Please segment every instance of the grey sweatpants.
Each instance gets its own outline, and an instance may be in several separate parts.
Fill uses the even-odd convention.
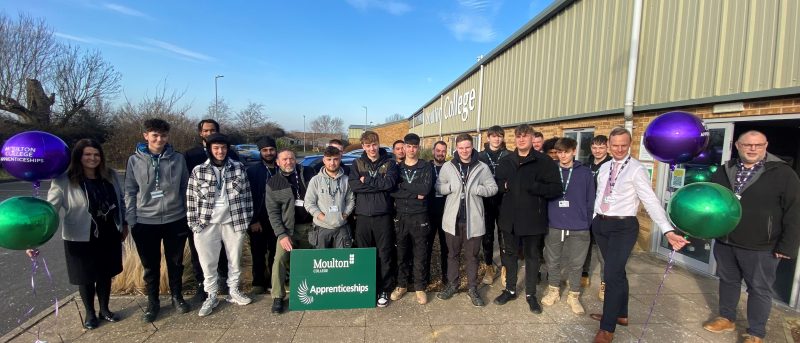
[[[548,284],[554,287],[558,287],[562,277],[561,272],[562,268],[568,273],[567,278],[571,292],[579,292],[581,286],[580,282],[583,266],[590,243],[590,230],[564,230],[549,228],[545,241],[544,255],[548,271]],[[561,266],[562,257],[567,265]]]
[[[204,278],[203,284],[205,292],[210,293],[218,293],[218,286],[217,282],[219,257],[221,252],[221,248],[224,242],[225,252],[228,263],[228,277],[227,281],[228,287],[232,290],[239,288],[239,280],[241,271],[240,264],[245,233],[244,231],[235,232],[232,224],[210,224],[199,233],[194,233],[194,239],[199,261],[203,270]]]

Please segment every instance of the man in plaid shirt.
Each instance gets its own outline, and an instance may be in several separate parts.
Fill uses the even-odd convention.
[[[199,316],[207,316],[218,304],[218,287],[217,282],[219,254],[223,243],[228,261],[228,279],[229,295],[226,300],[239,305],[249,304],[252,300],[239,291],[240,263],[244,238],[253,214],[253,205],[250,185],[243,164],[229,158],[227,154],[229,146],[227,136],[220,134],[213,134],[205,139],[210,159],[192,169],[187,188],[187,217],[189,226],[194,233],[195,244],[204,275],[204,289],[208,295],[199,312]]]

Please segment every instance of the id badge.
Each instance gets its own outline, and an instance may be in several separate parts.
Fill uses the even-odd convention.
[[[151,192],[151,198],[156,199],[164,197],[164,193],[163,190],[157,190]]]
[[[569,206],[569,201],[565,200],[563,200],[558,202],[558,206],[561,208],[568,208]]]
[[[302,207],[304,206],[304,200],[300,199],[296,199],[295,202],[295,206]]]
[[[334,205],[333,205],[329,207],[329,212],[339,212],[338,206]]]
[[[603,200],[603,202],[610,204],[611,204],[615,203],[616,199],[614,196],[606,196]]]
[[[736,194],[735,195],[738,200],[741,200],[742,197],[740,196],[742,195]]]

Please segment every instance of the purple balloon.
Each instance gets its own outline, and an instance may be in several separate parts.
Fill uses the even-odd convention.
[[[32,182],[37,182],[41,180],[51,179],[63,173],[69,165],[70,155],[68,146],[58,137],[49,133],[40,131],[26,131],[13,136],[5,142],[0,153],[0,161],[7,172],[16,178]]]
[[[654,119],[648,126],[644,134],[644,146],[651,155],[659,161],[671,164],[676,164],[690,161],[704,150],[708,144],[709,134],[701,119],[691,113],[676,111],[663,114]]]

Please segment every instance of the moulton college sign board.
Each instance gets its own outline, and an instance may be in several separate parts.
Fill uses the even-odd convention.
[[[296,249],[291,252],[290,265],[290,295],[289,306],[292,311],[365,308],[376,307],[376,253],[375,248],[352,248],[350,249]]]

